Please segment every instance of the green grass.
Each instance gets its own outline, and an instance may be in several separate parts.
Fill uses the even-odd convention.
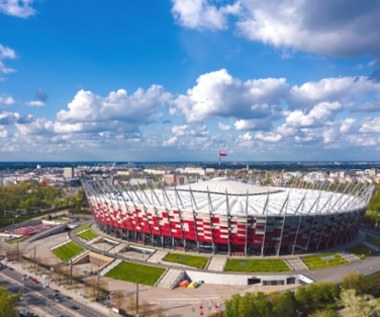
[[[366,237],[366,241],[378,247],[380,247],[380,238],[372,237],[374,236],[367,235]]]
[[[363,244],[359,244],[355,246],[348,249],[348,251],[354,254],[361,259],[363,259],[375,253],[375,250],[366,246]]]
[[[277,259],[256,259],[258,260],[250,259],[228,259],[225,267],[223,271],[242,272],[288,272],[292,270],[287,265],[283,260]]]
[[[111,278],[119,280],[129,281],[130,282],[153,286],[165,271],[165,268],[151,266],[124,261],[118,265],[107,273],[105,276]]]
[[[301,258],[308,267],[312,270],[316,270],[340,265],[349,263],[349,262],[336,253],[323,253],[325,254],[321,254],[308,256],[301,257]]]
[[[75,256],[81,253],[81,252],[85,249],[74,242],[71,241],[57,248],[52,250],[52,253],[62,260],[65,261],[66,261]]]
[[[78,234],[79,233],[83,231],[85,231],[89,229],[90,229],[91,224],[84,224],[74,229],[74,232]]]
[[[177,263],[198,268],[200,269],[204,269],[205,268],[207,264],[209,259],[208,257],[200,256],[187,255],[178,253],[169,253],[162,259],[165,261],[170,262]]]
[[[27,239],[29,237],[25,236],[20,236],[22,237],[19,237],[11,239],[5,240],[6,243],[10,244],[14,244],[18,242],[19,243]]]
[[[85,231],[80,232],[82,233],[76,234],[80,237],[88,241],[92,240],[98,236],[95,232],[90,229],[89,229]]]

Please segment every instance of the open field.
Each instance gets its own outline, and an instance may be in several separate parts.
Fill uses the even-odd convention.
[[[83,231],[85,231],[89,229],[90,229],[91,224],[84,224],[74,229],[74,232],[78,234],[79,233]]]
[[[313,255],[309,256],[305,256],[301,257],[301,258],[306,265],[312,270],[316,270],[340,265],[349,263],[349,262],[336,253],[324,253],[322,254]]]
[[[287,265],[283,260],[277,259],[259,259],[255,260],[251,259],[228,259],[225,267],[223,271],[240,272],[288,272],[292,270]]]
[[[66,261],[75,256],[83,252],[84,248],[80,246],[74,242],[69,242],[57,248],[52,250],[52,253],[62,260],[62,261]]]
[[[162,259],[165,261],[170,262],[177,263],[198,268],[200,269],[204,269],[205,268],[207,264],[209,259],[208,257],[200,256],[187,255],[176,253],[169,253]]]
[[[121,280],[153,286],[165,271],[165,268],[151,266],[124,261],[118,265],[106,274],[105,276],[111,278]]]
[[[77,234],[80,237],[88,241],[92,240],[98,236],[95,232],[90,229],[89,229],[85,231],[83,231]]]
[[[363,259],[375,253],[375,250],[366,246],[363,244],[359,244],[355,246],[348,249],[348,251],[354,254],[361,259]]]

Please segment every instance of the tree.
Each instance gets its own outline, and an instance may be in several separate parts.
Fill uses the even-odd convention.
[[[308,317],[339,317],[338,313],[336,311],[330,310],[318,310],[313,313],[308,315]]]
[[[20,293],[14,294],[16,293],[8,292],[4,287],[0,286],[0,317],[15,317],[17,312],[16,311],[16,306],[18,302],[20,297]]]
[[[343,290],[341,294],[341,304],[345,307],[341,315],[347,317],[374,317],[380,315],[380,305],[374,297],[370,295],[357,295],[355,290],[347,289],[349,290]]]
[[[304,313],[309,314],[319,309],[324,309],[329,306],[334,306],[340,294],[339,286],[332,282],[321,282],[319,283],[313,284],[299,288],[295,295],[297,302],[298,309]]]
[[[236,294],[231,297],[231,299],[226,301],[225,306],[226,304],[225,315],[228,317],[271,317],[272,313],[271,304],[267,295],[261,292],[256,293],[247,293],[243,296]]]
[[[344,276],[341,283],[341,287],[346,290],[351,289],[355,290],[357,294],[363,294],[368,292],[368,291],[371,287],[369,280],[366,279],[363,274],[362,274],[358,272],[350,272],[348,275]]]
[[[281,292],[276,292],[269,294],[269,299],[271,303],[272,307],[272,316],[275,317],[291,317],[295,316],[296,310],[296,303],[294,293],[289,291],[285,291],[287,292],[279,293]]]

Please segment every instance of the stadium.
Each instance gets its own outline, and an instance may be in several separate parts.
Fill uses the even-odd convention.
[[[373,185],[366,183],[336,185],[333,192],[330,186],[321,185],[310,188],[294,184],[287,187],[265,187],[222,178],[213,179],[177,187],[154,189],[137,189],[129,185],[122,185],[109,179],[83,179],[82,183],[94,218],[99,228],[105,232],[132,242],[172,249],[197,252],[218,253],[232,255],[279,255],[311,252],[341,245],[355,238],[373,190]]]

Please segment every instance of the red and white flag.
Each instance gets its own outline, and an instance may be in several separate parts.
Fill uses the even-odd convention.
[[[227,153],[223,152],[219,152],[219,156],[222,157],[228,156],[227,155]]]

